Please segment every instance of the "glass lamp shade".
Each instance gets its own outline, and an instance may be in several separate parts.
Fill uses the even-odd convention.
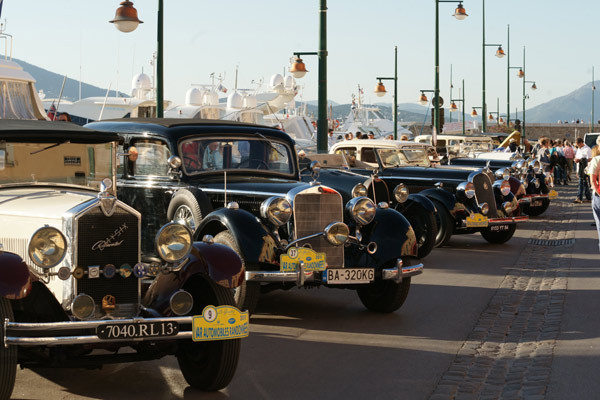
[[[533,83],[531,87],[532,90],[537,90],[537,87],[535,83]]]
[[[456,9],[455,8],[455,13],[452,15],[458,20],[464,20],[468,15],[466,12],[465,8],[463,7],[462,2],[459,2],[459,3]]]
[[[488,117],[488,120],[493,121],[494,119],[493,115],[490,113]]]
[[[380,83],[377,83],[375,89],[374,88],[374,92],[378,97],[382,97],[387,93],[384,85],[382,82],[378,82]]]
[[[429,102],[427,96],[423,93],[422,92],[419,98],[418,103],[426,107]]]
[[[477,111],[474,109],[473,109],[471,113],[472,118],[473,117],[477,117],[478,115]]]
[[[524,71],[521,69],[520,68],[517,75],[519,78],[523,78],[525,75]]]
[[[449,109],[450,112],[454,112],[458,111],[458,108],[455,102],[453,102],[455,101],[451,102]]]
[[[500,45],[497,50],[495,55],[497,56],[495,57],[502,58],[506,55],[504,51]]]
[[[293,77],[298,79],[304,77],[308,71],[307,72],[306,67],[301,58],[296,58],[294,63],[291,65],[289,70]]]
[[[114,19],[109,22],[114,24],[117,29],[121,31],[126,33],[134,31],[140,23],[144,22],[138,19],[137,10],[133,7],[133,3],[129,1],[124,1],[120,3],[120,7],[116,10]]]

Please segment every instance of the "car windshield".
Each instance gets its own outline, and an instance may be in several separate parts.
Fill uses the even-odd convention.
[[[377,151],[385,168],[404,166],[430,166],[430,160],[429,156],[433,149],[433,148],[398,148],[394,149],[378,149]]]
[[[97,190],[101,181],[105,178],[112,178],[112,161],[113,150],[112,143],[88,144],[65,142],[53,143],[17,143],[0,141],[0,185],[20,183],[51,183],[70,184],[89,187]]]
[[[214,138],[194,138],[185,140],[180,143],[179,149],[186,174],[192,175],[215,171],[228,170],[261,170],[287,174],[294,174],[293,152],[287,145],[264,138],[250,139],[240,139],[216,137]]]

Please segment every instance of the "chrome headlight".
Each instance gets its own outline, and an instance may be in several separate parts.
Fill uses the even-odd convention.
[[[457,188],[457,190],[463,190],[465,195],[468,199],[472,199],[475,195],[475,187],[473,183],[471,182],[462,182]]]
[[[505,180],[501,183],[500,188],[501,192],[503,196],[507,196],[511,191],[511,186],[509,181],[507,180]]]
[[[174,314],[179,316],[186,315],[192,310],[194,302],[193,297],[190,293],[184,290],[179,290],[172,295],[169,301],[170,307]]]
[[[353,187],[352,192],[352,196],[353,198],[358,197],[367,197],[368,195],[368,191],[365,185],[361,183],[359,183]]]
[[[540,186],[540,182],[537,178],[533,178],[531,181],[532,184],[537,188],[541,187]]]
[[[540,162],[537,160],[533,160],[529,162],[529,167],[531,167],[536,174],[540,172],[541,166]]]
[[[66,253],[67,241],[64,235],[56,228],[45,226],[36,231],[32,236],[29,243],[28,252],[30,259],[38,266],[42,268],[52,268],[59,264],[63,259]]]
[[[76,317],[80,320],[86,320],[92,318],[95,314],[95,304],[94,300],[91,296],[84,294],[80,294],[71,302],[71,311],[75,317]]]
[[[512,202],[507,202],[509,201],[502,203],[502,206],[504,210],[507,215],[511,214],[515,209]]]
[[[480,204],[480,208],[483,215],[487,215],[489,211],[489,206],[488,204],[484,202],[485,203]]]
[[[155,241],[158,255],[164,262],[174,263],[186,257],[191,250],[193,243],[192,234],[188,227],[175,222],[171,222],[162,227],[157,234]]]
[[[260,211],[262,217],[267,220],[272,224],[278,226],[286,224],[290,219],[292,215],[292,209],[291,205],[288,200],[282,197],[273,196],[267,199],[261,204]]]
[[[527,189],[528,185],[528,180],[526,175],[525,175],[521,177],[521,182],[525,189]]]
[[[341,222],[330,223],[324,230],[326,240],[331,244],[335,246],[339,246],[344,244],[348,240],[349,234],[349,229],[347,225]]]
[[[395,198],[398,203],[403,203],[407,200],[409,195],[409,191],[405,184],[401,183],[397,185],[393,192]]]
[[[358,197],[350,200],[346,205],[346,210],[350,218],[357,224],[362,226],[367,225],[373,221],[376,212],[376,208],[374,202],[370,199],[366,197]]]

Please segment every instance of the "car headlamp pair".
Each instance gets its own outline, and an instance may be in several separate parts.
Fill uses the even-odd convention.
[[[357,197],[350,200],[346,205],[346,211],[351,220],[357,224],[362,226],[367,225],[372,222],[375,216],[376,211],[376,207],[373,201],[366,197]]]
[[[457,188],[458,191],[460,191],[464,192],[464,194],[468,199],[472,199],[475,195],[475,187],[473,183],[471,182],[464,182],[460,184],[459,184]]]
[[[290,219],[292,215],[292,207],[289,201],[282,197],[273,196],[267,199],[261,204],[260,211],[261,216],[272,224],[276,226],[280,226],[286,224]]]

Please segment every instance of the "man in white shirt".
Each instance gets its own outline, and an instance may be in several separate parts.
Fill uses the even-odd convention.
[[[592,208],[595,221],[598,232],[599,238],[599,249],[600,247],[600,155],[593,157],[589,164],[589,170],[588,168],[593,193],[592,204]],[[596,141],[599,147],[600,145],[600,136]]]
[[[223,161],[222,156],[219,150],[219,142],[211,142],[206,148],[204,153],[203,162],[203,169],[223,169]]]
[[[577,197],[573,203],[582,203],[584,194],[588,202],[591,198],[590,188],[588,182],[588,178],[585,173],[585,169],[588,163],[592,159],[591,151],[590,147],[585,144],[582,138],[578,138],[576,144],[578,148],[576,152],[574,161],[577,167],[577,174],[579,178],[579,185]]]

